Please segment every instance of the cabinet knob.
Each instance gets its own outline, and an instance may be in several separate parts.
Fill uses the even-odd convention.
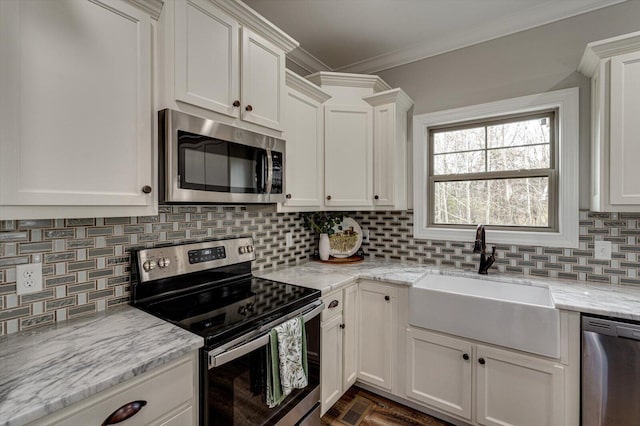
[[[468,354],[464,353],[463,356],[462,356],[465,361],[468,361],[470,357],[469,356]]]
[[[378,194],[377,196],[376,194],[374,197],[375,200],[378,200],[379,198]]]
[[[144,185],[146,186],[143,186],[142,191],[143,193],[148,194],[152,192],[152,187],[148,185]]]
[[[327,200],[331,200],[332,197],[329,195],[327,195],[326,198]]]
[[[250,105],[247,105],[245,108],[246,111],[251,112],[253,109],[254,108]]]
[[[292,197],[292,196],[289,192],[288,195],[287,193],[285,197],[288,199],[291,199]]]
[[[384,301],[390,301],[390,296],[386,295],[385,295],[384,299],[386,300]]]
[[[345,329],[345,324],[343,324],[345,323],[341,324],[338,326],[342,329]]]
[[[110,425],[122,422],[132,417],[138,413],[147,403],[146,401],[142,400],[137,400],[124,405],[119,408],[106,418],[102,424],[104,426]]]
[[[239,107],[240,106],[240,102],[239,100],[235,100],[232,105],[235,107]]]
[[[479,358],[478,362],[482,365],[485,365],[486,362],[484,358]]]

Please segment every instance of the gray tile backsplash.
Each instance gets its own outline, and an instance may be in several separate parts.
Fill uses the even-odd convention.
[[[272,207],[232,206],[161,206],[157,216],[104,218],[0,221],[0,335],[14,332],[108,309],[112,307],[128,303],[130,283],[130,249],[135,248],[245,236],[252,236],[256,245],[256,259],[252,265],[253,269],[261,269],[296,263],[308,259],[314,248],[315,236],[303,227],[302,221],[297,213],[274,213]],[[21,296],[16,295],[16,265],[35,261],[38,257],[43,263],[43,291]],[[288,231],[294,234],[294,245],[286,248],[285,235]]]
[[[129,251],[133,248],[252,235],[256,244],[257,260],[252,264],[255,270],[297,263],[307,259],[317,247],[316,236],[304,228],[299,213],[276,213],[270,210],[248,206],[161,206],[159,215],[139,217],[0,221],[0,335],[92,313],[128,303],[131,265]],[[497,245],[497,260],[494,267],[500,272],[613,284],[640,285],[640,213],[600,213],[580,211],[580,247],[576,249],[512,245]],[[368,255],[376,258],[414,263],[477,269],[477,254],[473,254],[473,230],[468,242],[417,240],[413,238],[413,212],[349,212],[370,234],[370,241],[362,246]],[[17,297],[15,265],[33,262],[38,256],[43,262],[43,291]],[[595,239],[612,241],[612,260],[596,260],[593,255]],[[290,249],[286,247],[284,235],[293,231],[294,243]],[[490,228],[486,237],[491,245]]]
[[[638,241],[640,234],[640,213],[599,213],[580,210],[579,249],[497,244],[497,260],[492,268],[504,273],[523,274],[533,276],[626,285],[640,285],[640,245]],[[413,238],[413,211],[399,212],[359,212],[353,215],[362,228],[370,230],[370,242],[363,244],[364,251],[371,257],[405,262],[471,269],[477,269],[479,255],[473,253],[475,230],[469,230],[469,242],[459,242],[428,240],[417,240]],[[612,241],[612,260],[599,260],[594,258],[594,244],[596,240]],[[487,244],[492,245],[490,227],[487,231]]]

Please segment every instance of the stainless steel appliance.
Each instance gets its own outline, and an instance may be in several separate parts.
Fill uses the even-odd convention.
[[[640,324],[584,315],[582,319],[582,426],[613,426],[640,425]]]
[[[200,370],[201,390],[201,425],[320,425],[319,407],[320,313],[324,308],[319,291],[253,277],[251,273],[251,260],[255,259],[253,242],[250,237],[139,250],[136,252],[134,269],[139,275],[132,285],[132,304],[137,307],[204,337],[205,345],[201,352]],[[269,409],[265,403],[266,380],[266,355],[270,330],[277,325],[299,315],[303,315],[307,339],[308,369],[308,385],[303,389],[296,389],[277,408]]]
[[[159,112],[159,171],[160,201],[170,203],[274,203],[284,201],[285,145],[283,140],[172,110],[166,109]]]

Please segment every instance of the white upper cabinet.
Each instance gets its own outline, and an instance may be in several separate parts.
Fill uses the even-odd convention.
[[[324,156],[324,120],[323,103],[331,97],[312,83],[287,69],[286,76],[286,93],[284,103],[283,128],[283,137],[286,141],[285,183],[286,197],[283,210],[300,207],[307,207],[313,209],[321,209],[323,205]]]
[[[163,76],[164,96],[162,102],[162,108],[173,108],[255,131],[281,131],[285,90],[285,54],[299,45],[294,40],[240,2],[232,0],[167,0],[161,21],[161,49],[163,57]]]
[[[640,47],[640,32],[634,33],[588,44],[579,67],[579,71],[591,78],[591,124],[592,144],[591,148],[592,166],[592,178],[591,209],[597,211],[640,211],[640,187],[637,183],[640,177],[636,159],[640,157],[640,145],[637,138],[640,133]]]
[[[155,184],[153,141],[156,127],[153,108],[152,39],[155,35],[155,22],[149,14],[128,1],[114,0],[79,1],[75,0],[2,0],[0,4],[0,94],[0,219],[71,217],[94,217],[153,214],[157,211]]]
[[[373,204],[378,209],[399,209],[403,210],[407,208],[407,146],[408,142],[407,127],[407,116],[409,109],[414,105],[410,97],[401,89],[393,89],[364,98],[373,108]]]

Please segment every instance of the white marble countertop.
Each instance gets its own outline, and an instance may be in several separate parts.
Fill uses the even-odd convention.
[[[69,321],[27,332],[16,333],[0,338],[0,426],[22,425],[38,419],[124,381],[189,353],[203,346],[203,338],[130,306],[124,307],[88,318]]]
[[[297,266],[285,267],[279,270],[256,273],[260,277],[321,290],[323,296],[359,279],[370,279],[402,285],[412,286],[425,275],[436,274],[465,276],[485,280],[491,280],[523,285],[532,285],[549,287],[556,308],[561,309],[640,321],[640,288],[629,286],[620,286],[578,281],[547,279],[520,275],[503,274],[493,270],[487,276],[479,275],[474,271],[423,265],[395,263],[372,259],[368,259],[361,263],[336,265],[317,262],[308,262]]]

